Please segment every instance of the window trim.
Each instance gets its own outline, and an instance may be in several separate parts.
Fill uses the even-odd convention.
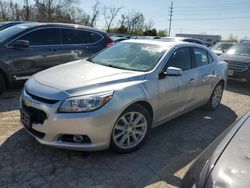
[[[60,44],[48,45],[33,45],[29,46],[29,48],[46,47],[52,47],[50,46],[57,47],[61,47],[66,45],[67,46],[77,46],[75,45],[80,46],[78,45],[84,46],[92,44],[95,44],[101,41],[101,40],[105,38],[100,34],[98,32],[87,29],[81,28],[77,28],[80,30],[91,32],[93,32],[101,36],[101,39],[98,41],[94,43],[77,44],[63,44],[62,41],[62,29],[72,29],[72,30],[75,28],[67,28],[62,26],[56,27],[51,27],[47,26],[45,27],[41,27],[33,29],[30,30],[24,33],[19,36],[16,37],[6,44],[5,45],[6,48],[13,48],[13,46],[11,46],[11,44],[25,35],[38,30],[47,29],[59,29],[60,39]]]

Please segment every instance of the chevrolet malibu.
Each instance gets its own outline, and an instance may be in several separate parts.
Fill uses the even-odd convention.
[[[112,47],[102,51],[91,58],[76,61],[55,67],[36,74],[27,81],[21,95],[20,103],[21,121],[27,131],[41,143],[47,145],[62,148],[89,151],[106,149],[110,147],[121,153],[131,152],[139,148],[144,142],[150,132],[151,128],[155,127],[188,111],[192,110],[198,107],[203,107],[209,110],[215,110],[219,105],[227,79],[227,64],[219,60],[216,55],[203,45],[181,42],[165,42],[150,40],[127,40],[116,44]]]

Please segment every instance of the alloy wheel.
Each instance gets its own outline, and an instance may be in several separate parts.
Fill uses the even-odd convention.
[[[113,134],[112,134],[114,142],[119,148],[128,149],[132,148],[136,146],[142,141],[146,134],[147,130],[147,121],[145,117],[142,113],[138,112],[129,112],[120,117],[115,125],[113,130]]]

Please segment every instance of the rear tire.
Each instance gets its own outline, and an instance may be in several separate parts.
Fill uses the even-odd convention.
[[[1,94],[4,90],[5,90],[6,86],[5,80],[1,73],[0,74],[0,96]]]
[[[219,82],[214,89],[210,98],[206,105],[204,107],[205,110],[213,111],[217,109],[219,107],[223,93],[224,86],[222,82]]]
[[[115,150],[116,152],[121,153],[127,153],[132,152],[138,149],[142,146],[146,139],[150,131],[152,122],[152,119],[147,109],[142,106],[138,104],[134,104],[126,109],[119,117],[114,126],[112,131],[111,140],[111,148]]]

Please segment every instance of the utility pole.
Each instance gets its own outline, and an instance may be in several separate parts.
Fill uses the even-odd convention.
[[[171,30],[172,19],[173,13],[173,2],[172,0],[171,5],[169,8],[169,31],[168,35],[170,36]]]

